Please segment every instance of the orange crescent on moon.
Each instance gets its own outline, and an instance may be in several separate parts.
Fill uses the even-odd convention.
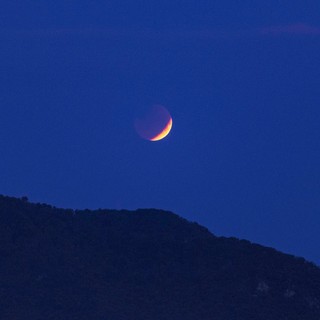
[[[164,138],[170,133],[172,126],[172,119],[171,116],[168,122],[162,131],[154,137],[148,140],[153,141],[158,141]]]

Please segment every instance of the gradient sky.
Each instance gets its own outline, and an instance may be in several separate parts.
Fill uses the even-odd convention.
[[[269,1],[153,1],[67,1],[1,0],[0,11],[0,151],[0,193],[12,196],[28,196],[31,201],[49,203],[59,207],[132,209],[150,207],[166,209],[204,225],[217,235],[240,237],[306,258],[320,264],[320,128],[320,1],[273,0]],[[149,142],[139,138],[134,129],[134,119],[139,112],[156,104],[166,106],[173,118],[173,130],[164,141]]]

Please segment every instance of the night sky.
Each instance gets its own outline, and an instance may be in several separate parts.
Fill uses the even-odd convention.
[[[320,263],[320,128],[320,1],[271,0],[267,1],[203,1],[199,0],[181,1],[105,1],[53,1],[3,0],[0,5],[0,151],[0,193],[12,196],[28,196],[30,201],[71,208],[114,208],[118,209],[159,208],[171,211],[207,227],[216,235],[239,237]],[[155,105],[165,106],[173,118],[173,130],[164,140],[153,142],[141,139],[133,127],[138,114]]]

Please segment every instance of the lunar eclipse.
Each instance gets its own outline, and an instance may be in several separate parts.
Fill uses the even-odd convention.
[[[139,118],[136,119],[134,124],[136,130],[140,137],[146,140],[153,141],[158,141],[163,139],[170,133],[172,126],[172,118],[170,114],[166,108],[161,105],[155,105],[149,109],[146,113]]]

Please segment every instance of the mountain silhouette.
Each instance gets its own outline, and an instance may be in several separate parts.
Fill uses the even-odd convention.
[[[20,199],[0,195],[0,320],[43,320],[83,320],[141,320],[276,320],[320,320],[320,269],[304,259],[281,253],[273,249],[234,238],[216,237],[205,228],[166,211],[147,209],[133,211],[60,209],[44,204],[30,204],[25,197]]]

